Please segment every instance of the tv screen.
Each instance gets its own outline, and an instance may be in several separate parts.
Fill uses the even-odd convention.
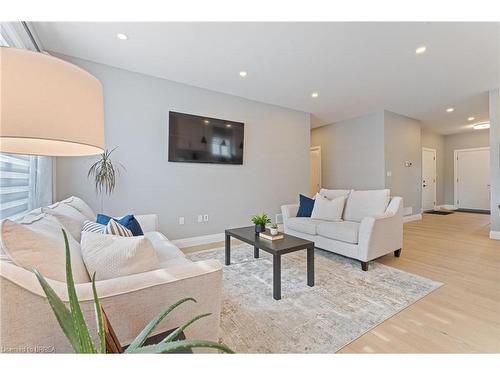
[[[174,162],[208,163],[231,164],[243,164],[244,130],[244,124],[240,122],[218,119],[175,112],[170,111],[169,114],[169,161]]]

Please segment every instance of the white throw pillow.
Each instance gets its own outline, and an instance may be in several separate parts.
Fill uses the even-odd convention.
[[[70,234],[73,238],[79,242],[81,237],[81,232],[83,224],[87,219],[84,215],[74,208],[73,207],[61,202],[51,206],[42,208],[42,212],[53,216],[68,230]]]
[[[330,200],[332,200],[341,196],[346,197],[350,194],[350,190],[338,189],[327,189],[321,188],[319,194],[322,196]]]
[[[344,207],[345,196],[340,196],[332,200],[327,199],[318,193],[315,197],[315,200],[313,210],[311,216],[312,219],[332,221],[342,221],[342,214]]]
[[[74,196],[72,196],[62,201],[62,203],[64,203],[74,208],[84,215],[88,220],[95,221],[96,219],[96,215],[92,209],[88,206],[86,202],[79,198]]]
[[[82,254],[85,264],[90,275],[96,274],[96,280],[102,280],[115,278],[132,274],[141,273],[160,268],[158,259],[155,251],[150,241],[143,236],[125,237],[89,232],[82,232],[82,238],[81,242]]]
[[[64,238],[61,230],[62,226],[57,219],[49,215],[43,213],[39,215],[19,222],[15,222],[8,219],[1,221],[0,235],[2,249],[5,253],[15,264],[28,270],[36,268],[44,277],[62,282],[66,282],[66,262]],[[82,259],[80,252],[80,245],[73,237],[68,234],[68,240],[70,249],[73,277],[76,283],[85,283],[90,281],[89,277]]]
[[[352,190],[347,200],[344,215],[344,220],[349,221],[360,222],[365,217],[380,215],[385,213],[390,200],[390,189],[382,189],[380,190],[372,190],[358,191]]]

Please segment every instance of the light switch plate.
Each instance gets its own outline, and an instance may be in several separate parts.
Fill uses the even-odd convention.
[[[185,221],[184,217],[179,217],[179,220],[178,218],[179,225],[184,225],[185,223]]]
[[[199,214],[197,219],[198,223],[204,222],[203,221],[203,215]]]
[[[208,222],[209,220],[209,215],[208,214],[204,214],[203,219],[204,222]]]

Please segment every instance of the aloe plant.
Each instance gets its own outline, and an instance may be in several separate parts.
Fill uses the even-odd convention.
[[[43,276],[35,268],[33,271],[41,285],[57,320],[62,330],[76,353],[106,353],[106,347],[103,316],[95,284],[95,272],[92,278],[92,286],[98,331],[99,347],[95,346],[85,320],[77,297],[72,274],[70,250],[66,232],[62,230],[65,242],[66,264],[66,276],[69,301],[69,310]],[[194,348],[199,348],[203,347],[217,349],[227,353],[233,353],[233,351],[223,344],[201,340],[184,340],[174,341],[187,327],[196,321],[211,314],[201,314],[191,319],[168,335],[158,344],[143,346],[149,335],[170,312],[180,305],[187,302],[197,302],[192,298],[184,298],[159,313],[139,334],[126,349],[124,353],[167,353]]]

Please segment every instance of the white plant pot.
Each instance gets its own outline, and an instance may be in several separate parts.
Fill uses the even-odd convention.
[[[277,235],[278,233],[278,229],[270,228],[270,231],[271,235]]]

